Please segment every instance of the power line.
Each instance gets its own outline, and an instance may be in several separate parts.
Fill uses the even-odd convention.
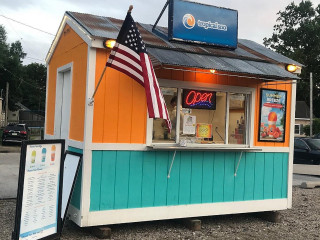
[[[4,16],[5,15],[0,15],[0,16],[5,18],[7,19],[23,25],[38,31],[45,33],[49,35],[56,36],[53,34],[45,31],[29,25],[23,23],[8,17]]]
[[[26,58],[39,61],[44,62],[45,62],[45,60],[31,57],[26,56],[25,58]]]
[[[21,36],[19,32],[18,34],[18,30],[17,32],[14,26],[13,26],[9,20],[8,18],[7,21],[8,23],[11,27],[16,33],[20,38],[20,41],[24,42],[22,37]],[[31,60],[36,60],[36,61],[45,63],[46,62],[42,59],[29,57],[30,56],[27,56],[23,58],[25,58],[32,59],[29,61],[32,62]],[[1,12],[0,16],[4,16],[2,15],[4,14],[2,10],[0,8],[0,14]],[[23,44],[26,45],[28,48],[28,45],[27,44]]]
[[[13,73],[7,69],[2,65],[0,65],[0,67],[1,67],[6,71],[12,75],[14,77],[22,82],[23,82],[28,85],[38,89],[42,90],[42,88],[34,85],[35,84],[32,84],[28,82],[17,76]],[[20,83],[18,88],[19,88],[21,83]]]

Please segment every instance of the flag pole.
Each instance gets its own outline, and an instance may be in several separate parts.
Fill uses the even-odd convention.
[[[98,89],[104,75],[107,68],[106,64],[105,66],[102,73],[100,77],[97,85],[91,98],[89,98],[89,102],[88,105],[92,106],[93,104],[95,95]],[[130,5],[127,13],[131,13],[132,9],[133,9],[133,5]],[[111,63],[113,60],[112,58]]]

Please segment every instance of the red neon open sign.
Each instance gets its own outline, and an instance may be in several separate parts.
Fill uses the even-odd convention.
[[[203,109],[215,110],[216,108],[216,92],[211,91],[195,90],[183,90],[183,99],[182,104],[184,108]]]

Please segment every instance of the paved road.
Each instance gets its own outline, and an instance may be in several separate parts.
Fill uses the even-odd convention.
[[[11,153],[15,152],[16,153],[20,153],[20,149],[21,149],[20,145],[12,145],[4,146],[0,145],[0,153]]]
[[[17,190],[18,182],[19,167],[20,153],[0,153],[0,199],[7,198],[15,198]]]
[[[296,174],[304,174],[316,176],[320,176],[320,165],[308,165],[298,164],[294,164],[293,173]]]
[[[299,186],[300,185],[304,182],[320,182],[320,176],[301,175],[299,174],[293,174],[293,184],[291,185],[295,186]]]
[[[16,194],[18,183],[19,165],[20,157],[20,153],[16,152],[12,153],[6,153],[0,152],[0,199],[9,198],[16,198]],[[308,165],[294,164],[293,186],[299,185],[303,182],[310,181],[320,181],[320,165],[314,166],[316,165]]]

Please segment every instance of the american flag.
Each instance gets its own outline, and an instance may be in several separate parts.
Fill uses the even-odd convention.
[[[113,68],[127,75],[135,80],[145,88],[149,118],[161,118],[165,120],[169,131],[171,131],[171,124],[165,102],[162,94],[150,59],[147,53],[146,46],[142,39],[139,31],[132,17],[130,12],[128,12],[121,28],[115,44],[108,59],[106,66]]]

